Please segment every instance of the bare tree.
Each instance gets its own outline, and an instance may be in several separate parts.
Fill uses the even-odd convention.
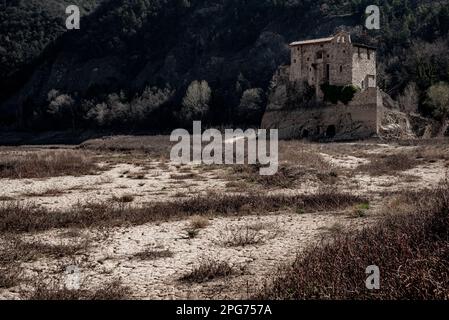
[[[419,96],[418,89],[415,83],[411,81],[404,90],[403,94],[398,97],[398,101],[399,105],[401,111],[408,113],[416,113],[418,112],[419,100]]]
[[[209,104],[211,96],[211,89],[206,81],[197,81],[195,80],[189,85],[182,103],[183,107],[181,111],[182,115],[181,116],[184,120],[189,121],[195,118],[199,119],[206,114],[209,109]]]

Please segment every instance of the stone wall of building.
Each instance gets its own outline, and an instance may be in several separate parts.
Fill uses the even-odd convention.
[[[375,50],[363,47],[354,46],[352,49],[352,83],[357,86],[363,89],[369,87],[376,87],[376,54]],[[367,75],[372,75],[372,77],[367,77]]]
[[[383,106],[382,95],[376,85],[376,57],[375,50],[366,46],[352,44],[349,33],[341,32],[332,37],[307,41],[302,41],[291,44],[291,65],[287,67],[282,67],[274,77],[275,87],[269,96],[269,103],[262,121],[262,128],[273,129],[279,129],[279,138],[302,138],[340,140],[360,139],[374,136],[379,133],[383,117]],[[347,105],[342,103],[334,104],[323,102],[323,93],[320,86],[324,83],[339,86],[343,86],[351,84],[361,88]],[[316,98],[313,103],[300,98],[304,95],[301,89],[304,82],[315,88]]]
[[[326,139],[335,140],[349,140],[366,138],[374,136],[378,134],[382,118],[382,100],[379,88],[370,88],[355,95],[353,100],[346,105],[340,103],[336,105],[329,104],[321,107],[309,108],[300,108],[292,110],[267,110],[262,121],[262,128],[279,130],[279,135],[280,139],[295,138]]]
[[[322,99],[322,94],[319,90],[320,85],[326,82],[332,85],[342,86],[352,84],[361,88],[374,87],[376,82],[376,55],[375,50],[361,46],[352,44],[349,34],[342,32],[327,41],[318,40],[309,42],[305,44],[292,44],[291,49],[290,81],[306,82],[310,85],[315,87],[317,91],[317,97]],[[373,76],[368,79],[368,75]]]

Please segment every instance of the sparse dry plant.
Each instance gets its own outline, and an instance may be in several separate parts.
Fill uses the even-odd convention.
[[[196,215],[190,218],[190,227],[193,229],[202,229],[207,227],[210,223],[208,218],[203,216]]]
[[[332,241],[307,250],[299,255],[293,264],[280,269],[273,282],[264,288],[255,298],[262,299],[378,299],[445,300],[449,298],[449,272],[449,182],[447,182],[433,190],[406,192],[401,195],[403,201],[410,204],[399,212],[384,215],[376,226],[353,232],[341,232],[334,234]],[[381,290],[368,290],[365,286],[366,275],[364,270],[371,265],[377,265],[381,271]]]
[[[78,176],[83,175],[94,174],[98,172],[99,168],[91,157],[85,152],[77,150],[66,150],[62,151],[28,152],[24,154],[10,155],[5,155],[0,158],[0,178],[22,179],[23,178],[40,178],[70,175]]]
[[[141,260],[155,260],[160,259],[173,257],[173,252],[167,249],[161,250],[154,249],[150,248],[149,248],[145,250],[137,253],[133,256]]]
[[[102,287],[95,289],[81,289],[77,290],[73,289],[69,289],[57,282],[53,281],[46,281],[42,280],[34,283],[31,291],[23,292],[22,293],[23,298],[29,300],[123,300],[127,298],[130,292],[130,287],[124,286],[120,280],[115,280],[102,286]]]
[[[11,232],[27,232],[48,230],[53,228],[90,227],[110,227],[128,225],[140,225],[145,223],[181,219],[197,215],[210,217],[217,216],[236,216],[277,212],[286,208],[301,208],[305,211],[312,212],[343,209],[357,204],[367,202],[366,198],[359,196],[331,190],[308,195],[262,195],[258,194],[242,195],[208,195],[138,206],[125,206],[119,203],[87,203],[83,205],[79,205],[65,211],[51,210],[36,206],[30,203],[12,202],[0,202],[0,233]]]
[[[204,259],[190,272],[180,278],[180,281],[184,282],[188,282],[201,283],[211,281],[216,279],[230,276],[236,274],[236,270],[232,268],[228,262],[224,261],[220,261],[208,258]]]

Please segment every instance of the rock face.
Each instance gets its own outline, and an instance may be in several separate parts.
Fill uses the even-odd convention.
[[[262,120],[262,127],[269,129],[278,128],[280,138],[307,138],[321,140],[348,140],[368,138],[379,134],[383,113],[382,93],[378,88],[369,88],[356,94],[348,104],[313,103],[313,98],[306,102],[299,97],[305,94],[297,90],[294,83],[289,81],[289,69],[284,67],[277,72],[273,80],[273,87],[269,99],[269,103]]]

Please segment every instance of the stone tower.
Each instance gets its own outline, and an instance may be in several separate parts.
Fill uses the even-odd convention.
[[[317,99],[322,99],[323,95],[320,86],[325,83],[332,85],[342,86],[351,84],[360,88],[362,91],[371,87],[376,87],[376,48],[364,45],[352,43],[350,34],[346,32],[340,32],[332,37],[294,42],[290,44],[291,52],[290,81],[295,82],[305,82],[315,87]]]

